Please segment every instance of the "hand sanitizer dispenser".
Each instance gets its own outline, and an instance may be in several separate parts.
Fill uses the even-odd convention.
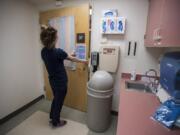
[[[97,52],[92,52],[91,55],[91,64],[93,68],[93,72],[97,71],[97,70],[99,63],[99,53]]]

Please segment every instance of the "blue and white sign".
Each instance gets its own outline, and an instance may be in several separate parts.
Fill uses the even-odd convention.
[[[76,47],[76,56],[77,58],[82,60],[86,60],[86,45],[84,44],[77,44]]]

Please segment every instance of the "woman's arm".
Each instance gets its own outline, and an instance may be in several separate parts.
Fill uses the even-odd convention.
[[[65,59],[72,61],[72,62],[76,62],[81,63],[88,64],[88,61],[84,60],[81,60],[71,55],[67,55],[69,56]]]

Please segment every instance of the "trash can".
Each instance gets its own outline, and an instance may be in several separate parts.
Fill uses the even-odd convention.
[[[109,128],[111,117],[111,108],[112,104],[113,86],[113,79],[111,75],[108,72],[104,71],[96,71],[90,80],[87,84],[88,103],[87,104],[87,124],[89,128],[90,129],[96,132],[103,132],[107,129]]]

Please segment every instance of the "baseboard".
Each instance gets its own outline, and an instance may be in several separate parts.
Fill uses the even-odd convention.
[[[116,111],[111,110],[111,114],[117,116],[118,116],[118,112]]]
[[[17,110],[11,113],[5,117],[1,119],[0,120],[0,125],[4,123],[13,117],[17,115],[25,110],[29,107],[36,103],[45,97],[43,96],[45,95],[42,95],[38,97],[29,103],[25,105]]]

